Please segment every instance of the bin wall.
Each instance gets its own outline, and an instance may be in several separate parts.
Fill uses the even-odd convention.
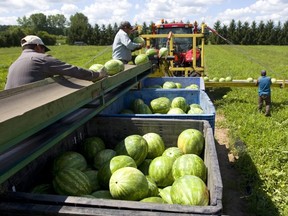
[[[184,88],[192,84],[195,84],[199,86],[199,90],[205,90],[205,84],[203,78],[199,77],[160,77],[158,78],[148,77],[144,79],[143,79],[140,84],[141,84],[141,88],[148,88],[154,85],[159,85],[161,86],[165,83],[163,82],[170,81],[177,82],[182,84],[182,88]],[[177,90],[179,89],[174,89]]]
[[[153,118],[183,119],[207,120],[211,126],[214,133],[215,123],[215,116],[216,112],[213,104],[206,92],[202,91],[176,90],[178,91],[170,90],[146,89],[139,90],[132,90],[123,95],[109,106],[99,113],[100,116],[121,117],[130,117]],[[204,111],[204,114],[183,114],[179,115],[165,114],[119,114],[124,109],[131,109],[131,104],[135,99],[140,98],[148,105],[150,104],[150,101],[158,97],[163,97],[161,96],[167,97],[171,100],[176,97],[181,96],[185,98],[188,104],[197,103],[195,104],[200,104]]]
[[[212,129],[207,121],[204,120],[164,119],[122,118],[108,117],[95,117],[62,140],[45,154],[38,158],[10,179],[1,187],[5,186],[8,191],[12,191],[13,187],[20,191],[29,192],[27,193],[15,192],[8,194],[8,198],[2,197],[2,206],[0,205],[1,212],[5,215],[6,212],[19,210],[23,216],[27,212],[32,215],[60,215],[60,209],[68,215],[77,212],[78,215],[98,215],[100,208],[103,214],[118,215],[124,212],[134,215],[221,215],[222,207],[222,183],[218,161]],[[137,134],[141,135],[153,131],[157,132],[163,137],[166,147],[177,146],[177,137],[183,130],[190,128],[194,128],[203,132],[205,139],[205,146],[203,156],[205,164],[207,168],[207,184],[210,196],[210,202],[208,206],[195,206],[149,203],[145,203],[134,201],[91,199],[80,197],[70,197],[55,195],[49,195],[33,194],[29,193],[32,182],[38,178],[42,179],[49,176],[48,168],[52,163],[54,158],[64,151],[79,149],[85,138],[93,136],[98,136],[102,138],[107,145],[107,148],[113,148],[128,135]],[[33,206],[33,208],[27,208],[27,206]]]

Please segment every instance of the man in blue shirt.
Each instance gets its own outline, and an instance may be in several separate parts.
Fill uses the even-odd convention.
[[[122,21],[119,27],[119,30],[115,36],[112,48],[112,58],[120,60],[125,64],[132,60],[132,51],[138,50],[142,48],[142,44],[132,42],[129,36],[135,29],[131,25],[128,21]]]
[[[258,87],[258,109],[260,113],[262,111],[263,103],[264,101],[266,106],[265,111],[265,116],[271,116],[270,110],[271,106],[271,88],[270,88],[272,83],[270,77],[266,76],[266,72],[267,71],[263,70],[261,72],[261,77],[258,78],[256,82],[256,84]]]

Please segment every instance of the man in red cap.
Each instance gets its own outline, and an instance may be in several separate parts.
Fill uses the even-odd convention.
[[[270,77],[266,76],[266,71],[264,70],[261,71],[261,76],[257,79],[256,84],[258,87],[258,108],[259,112],[262,112],[263,102],[265,102],[265,107],[266,105],[265,112],[265,116],[271,116],[270,110],[271,106],[271,88],[270,88],[272,83]]]
[[[94,82],[108,76],[106,70],[102,69],[96,72],[86,69],[71,65],[54,58],[50,55],[45,53],[50,50],[43,42],[38,36],[32,35],[28,35],[21,39],[22,53],[18,58],[9,68],[5,89],[9,89],[17,87],[26,84],[38,81],[56,75],[68,76],[90,81]]]

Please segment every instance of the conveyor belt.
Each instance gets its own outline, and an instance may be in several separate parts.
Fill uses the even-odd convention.
[[[139,66],[130,65],[126,65],[125,70],[122,72],[94,83],[87,81],[71,78],[58,77],[37,82],[21,87],[0,92],[0,160],[3,165],[8,157],[13,158],[10,153],[14,151],[22,149],[17,153],[28,149],[32,154],[36,149],[36,147],[30,146],[25,150],[21,145],[29,137],[46,128],[56,122],[84,108],[90,108],[89,115],[87,112],[80,122],[82,124],[97,114],[103,109],[109,105],[119,97],[137,85],[139,81],[147,76],[151,73],[151,63],[147,63]],[[25,158],[24,154],[21,158],[23,163],[16,165],[19,161],[15,161],[15,166],[12,172],[5,170],[1,170],[1,182],[14,173],[34,158],[40,155],[42,150],[32,157]],[[7,172],[3,178],[3,172]],[[76,123],[73,127],[77,127]],[[47,149],[47,145],[43,150]]]

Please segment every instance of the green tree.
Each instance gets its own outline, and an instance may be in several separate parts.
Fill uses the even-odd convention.
[[[31,24],[30,28],[31,28],[33,32],[43,31],[47,31],[47,20],[46,15],[45,15],[42,13],[35,13],[37,14],[32,14],[29,19],[30,19],[30,26]]]
[[[47,24],[48,30],[47,30],[50,34],[61,35],[65,35],[66,32],[65,31],[67,23],[67,21],[64,15],[62,14],[57,14],[55,15],[49,15],[47,19]]]
[[[237,44],[238,43],[237,38],[236,27],[236,23],[234,19],[233,18],[229,25],[228,30],[228,36],[229,40],[233,42],[235,44]]]
[[[91,36],[92,32],[92,28],[88,21],[88,19],[84,14],[80,13],[76,13],[75,15],[70,16],[70,26],[68,30],[68,36],[67,40],[69,44],[75,44],[73,43],[77,41],[81,41],[87,43],[88,43],[90,38],[89,35],[90,34]]]
[[[240,38],[240,44],[243,45],[247,45],[251,44],[251,30],[249,26],[249,24],[246,20],[246,23],[245,21],[242,27],[242,38]]]
[[[105,45],[109,45],[113,44],[113,40],[114,40],[115,33],[113,29],[111,24],[108,24],[106,30],[106,41]]]
[[[255,45],[257,44],[257,40],[258,30],[257,25],[255,21],[253,21],[250,28],[251,29],[250,32],[250,43],[248,44]]]
[[[99,45],[107,45],[107,38],[106,40],[107,36],[107,30],[105,25],[103,23],[100,30],[100,34]]]
[[[288,45],[288,21],[284,22],[282,29],[280,33],[281,43],[283,45]]]
[[[261,20],[258,26],[257,39],[257,45],[264,45],[267,37],[266,38],[265,23],[262,21]]]

